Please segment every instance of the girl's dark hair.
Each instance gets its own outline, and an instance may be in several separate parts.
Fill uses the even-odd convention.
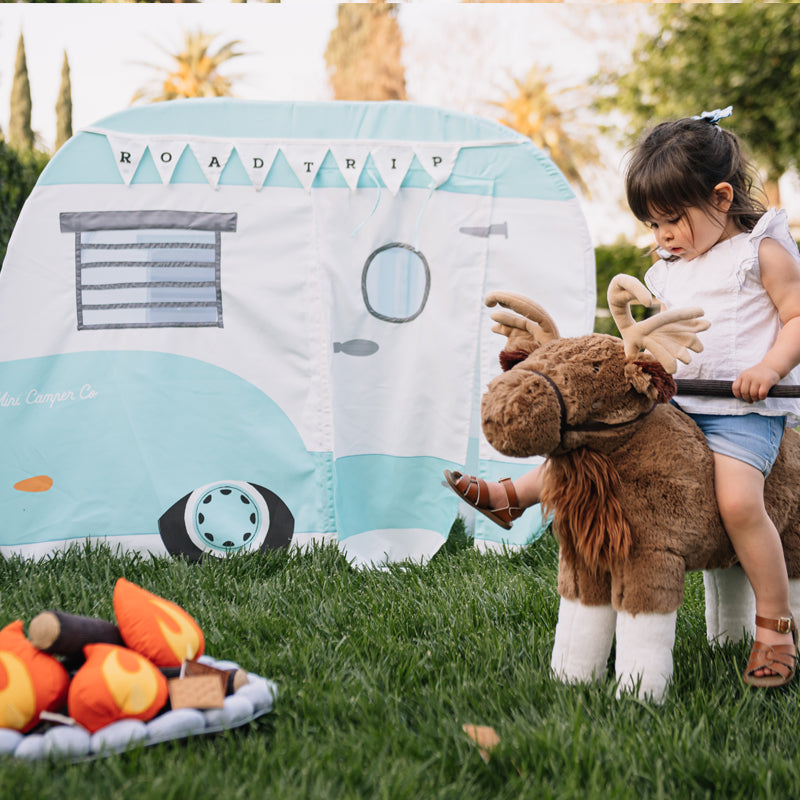
[[[709,208],[715,185],[724,182],[730,183],[733,188],[733,201],[728,213],[742,230],[750,231],[766,210],[765,205],[755,196],[758,179],[756,171],[744,154],[742,144],[735,134],[706,119],[685,118],[659,124],[648,133],[632,151],[626,171],[626,190],[628,203],[633,213],[639,220],[647,222],[654,212],[669,216],[680,216],[689,207]]]

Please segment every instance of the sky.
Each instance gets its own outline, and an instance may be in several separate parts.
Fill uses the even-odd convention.
[[[163,52],[179,50],[184,31],[198,29],[219,34],[219,42],[239,38],[247,55],[232,61],[225,74],[243,76],[234,83],[235,95],[246,99],[315,101],[331,99],[324,59],[325,48],[336,21],[336,3],[287,0],[280,4],[209,2],[201,4],[0,4],[0,128],[7,129],[10,92],[19,33],[23,32],[33,101],[32,126],[48,149],[55,139],[55,108],[65,50],[69,57],[73,104],[73,129],[77,131],[129,106],[133,93],[157,74],[149,65],[165,66],[170,62]],[[591,98],[584,86],[604,63],[622,65],[629,61],[637,33],[650,24],[645,5],[583,7],[545,4],[457,4],[450,1],[426,0],[401,6],[399,14],[409,100],[498,119],[499,113],[491,105],[535,64],[548,69],[555,90],[583,86],[583,92],[567,92],[565,102],[586,105]],[[591,177],[599,187],[583,205],[593,239],[598,243],[641,234],[641,229],[621,207],[620,152],[604,144],[605,166]]]

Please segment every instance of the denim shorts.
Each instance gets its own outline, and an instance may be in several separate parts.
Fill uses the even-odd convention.
[[[742,415],[689,414],[705,435],[710,449],[714,452],[737,459],[755,467],[766,477],[769,473],[776,459],[787,421],[784,416],[767,416],[751,413]]]

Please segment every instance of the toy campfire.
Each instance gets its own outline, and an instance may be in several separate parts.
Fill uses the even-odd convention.
[[[270,711],[277,693],[275,684],[230,662],[218,661],[203,654],[205,643],[203,633],[195,620],[182,608],[120,577],[115,584],[113,600],[116,623],[54,610],[43,611],[30,622],[26,636],[22,620],[15,620],[0,631],[0,753],[10,753],[18,757],[64,756],[85,758],[122,750],[138,743],[147,744],[235,727]]]

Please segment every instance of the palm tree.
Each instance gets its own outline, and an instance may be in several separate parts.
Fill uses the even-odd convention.
[[[142,100],[153,102],[196,97],[223,97],[232,95],[232,79],[219,73],[220,65],[232,59],[246,54],[235,50],[242,43],[238,40],[226,42],[212,53],[211,44],[218,34],[208,34],[198,30],[194,32],[185,32],[182,50],[176,53],[171,53],[164,47],[159,48],[175,62],[171,69],[151,64],[146,65],[160,73],[149,85],[141,88],[135,94],[131,102]]]
[[[595,143],[589,137],[576,138],[567,130],[575,125],[575,112],[562,107],[556,96],[564,94],[564,90],[552,92],[549,85],[549,70],[533,66],[522,80],[514,78],[515,93],[509,94],[503,101],[491,103],[504,110],[505,114],[499,121],[531,139],[535,145],[546,151],[570,183],[577,187],[588,197],[589,193],[588,187],[581,175],[580,170],[599,163],[600,155]]]
[[[397,18],[398,10],[397,4],[374,0],[369,3],[340,3],[337,9],[337,24],[331,33],[325,54],[330,83],[336,100],[361,100],[365,101],[406,100],[405,70],[402,61],[403,40]]]

